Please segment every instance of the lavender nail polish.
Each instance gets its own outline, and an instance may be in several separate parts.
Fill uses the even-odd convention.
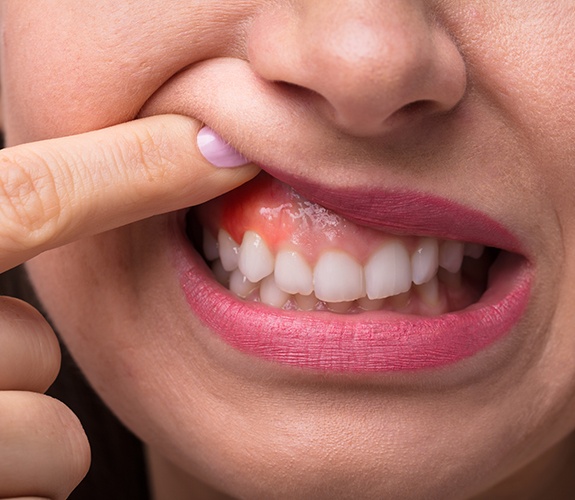
[[[197,136],[197,141],[198,147],[203,156],[212,164],[217,167],[227,168],[240,166],[250,162],[247,159],[226,142],[216,133],[205,125],[199,132]]]

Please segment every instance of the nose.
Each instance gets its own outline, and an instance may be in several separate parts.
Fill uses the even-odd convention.
[[[466,87],[466,70],[463,58],[449,35],[424,7],[425,0],[291,0],[280,7],[263,13],[254,23],[248,46],[249,61],[258,75],[269,82],[288,84],[307,91],[302,94],[339,128],[347,133],[358,136],[372,136],[379,135],[405,121],[400,118],[423,117],[446,112],[454,108],[464,95]]]

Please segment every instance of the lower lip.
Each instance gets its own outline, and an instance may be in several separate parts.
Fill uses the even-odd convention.
[[[174,223],[175,259],[183,292],[194,314],[212,331],[237,350],[274,363],[325,372],[354,373],[412,372],[448,366],[473,356],[505,337],[520,320],[529,300],[532,278],[531,268],[526,259],[506,253],[493,266],[489,287],[478,302],[463,310],[434,317],[420,317],[380,311],[349,315],[321,312],[310,313],[280,310],[255,302],[243,301],[217,283],[207,266],[192,247],[179,223]]]

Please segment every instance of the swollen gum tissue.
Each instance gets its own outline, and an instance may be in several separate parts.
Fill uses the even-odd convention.
[[[269,176],[260,176],[253,181],[223,196],[198,207],[197,215],[202,225],[216,235],[221,227],[225,229],[235,241],[241,242],[245,231],[255,231],[264,238],[271,251],[275,253],[280,249],[294,249],[305,255],[308,262],[313,263],[324,250],[331,248],[338,248],[351,254],[360,262],[366,260],[378,246],[392,236],[370,228],[359,226],[329,210],[298,195],[292,188]],[[417,237],[400,237],[407,247],[416,246]]]

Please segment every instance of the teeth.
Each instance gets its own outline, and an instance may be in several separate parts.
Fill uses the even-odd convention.
[[[327,305],[329,310],[333,312],[344,314],[350,311],[354,304],[353,300],[352,302],[342,302],[328,303]]]
[[[418,293],[420,297],[426,305],[433,307],[437,306],[439,303],[439,285],[437,277],[433,277],[432,279],[425,283],[416,287]]]
[[[274,275],[277,286],[284,291],[290,294],[300,294],[306,296],[310,295],[313,291],[313,276],[311,268],[301,254],[295,251],[283,250],[276,255]]]
[[[393,240],[387,243],[374,253],[365,266],[365,278],[367,297],[370,299],[379,299],[398,294],[409,290],[412,282],[410,257],[404,245],[398,241]]]
[[[250,300],[258,300],[273,307],[312,311],[329,311],[343,313],[388,309],[409,313],[420,311],[426,314],[442,313],[451,295],[460,293],[462,279],[461,268],[464,255],[479,259],[485,246],[447,240],[440,243],[434,238],[420,238],[414,251],[410,254],[404,240],[387,238],[363,266],[350,254],[337,248],[322,252],[314,267],[309,264],[303,254],[293,249],[280,250],[275,257],[262,237],[254,231],[246,231],[240,245],[222,228],[215,239],[210,231],[204,230],[203,252],[212,269],[217,281],[238,296]]]
[[[416,250],[412,255],[411,261],[412,267],[412,279],[414,284],[419,285],[429,281],[437,273],[438,265],[438,244],[436,239],[430,238],[425,238],[420,240],[419,244]]]
[[[219,251],[217,239],[213,236],[211,232],[204,228],[203,233],[203,251],[205,258],[209,261],[213,261],[219,258],[220,253]]]
[[[230,272],[225,270],[220,259],[216,259],[211,265],[212,272],[218,283],[225,287],[229,287],[230,277]]]
[[[310,311],[314,310],[318,302],[317,298],[314,294],[306,295],[297,294],[295,297],[295,300],[299,308],[304,311]]]
[[[472,243],[466,243],[464,246],[464,255],[475,259],[479,259],[483,254],[485,248],[483,245]]]
[[[239,245],[225,230],[221,229],[218,234],[219,258],[220,256],[222,267],[227,271],[233,271],[238,267],[239,253]]]
[[[261,281],[260,288],[260,299],[262,303],[275,307],[280,308],[290,299],[290,295],[277,287],[273,276],[268,276]]]
[[[439,266],[454,274],[459,271],[464,257],[464,244],[460,242],[449,240],[442,242],[439,252]]]
[[[275,259],[267,245],[260,235],[253,231],[246,231],[244,235],[241,247],[239,253],[238,267],[247,278],[255,284],[264,278],[272,274],[274,270]]]
[[[243,298],[247,297],[257,288],[257,284],[254,283],[247,279],[239,269],[235,269],[231,274],[229,280],[229,289],[237,295]]]
[[[357,300],[357,304],[362,310],[369,311],[378,310],[382,309],[385,303],[385,299],[380,299],[372,300],[367,297],[363,297]]]
[[[365,292],[364,275],[362,266],[348,254],[344,252],[336,250],[332,250],[323,253],[317,262],[314,271],[314,282],[315,294],[318,299],[329,303],[353,301],[364,296]]]

